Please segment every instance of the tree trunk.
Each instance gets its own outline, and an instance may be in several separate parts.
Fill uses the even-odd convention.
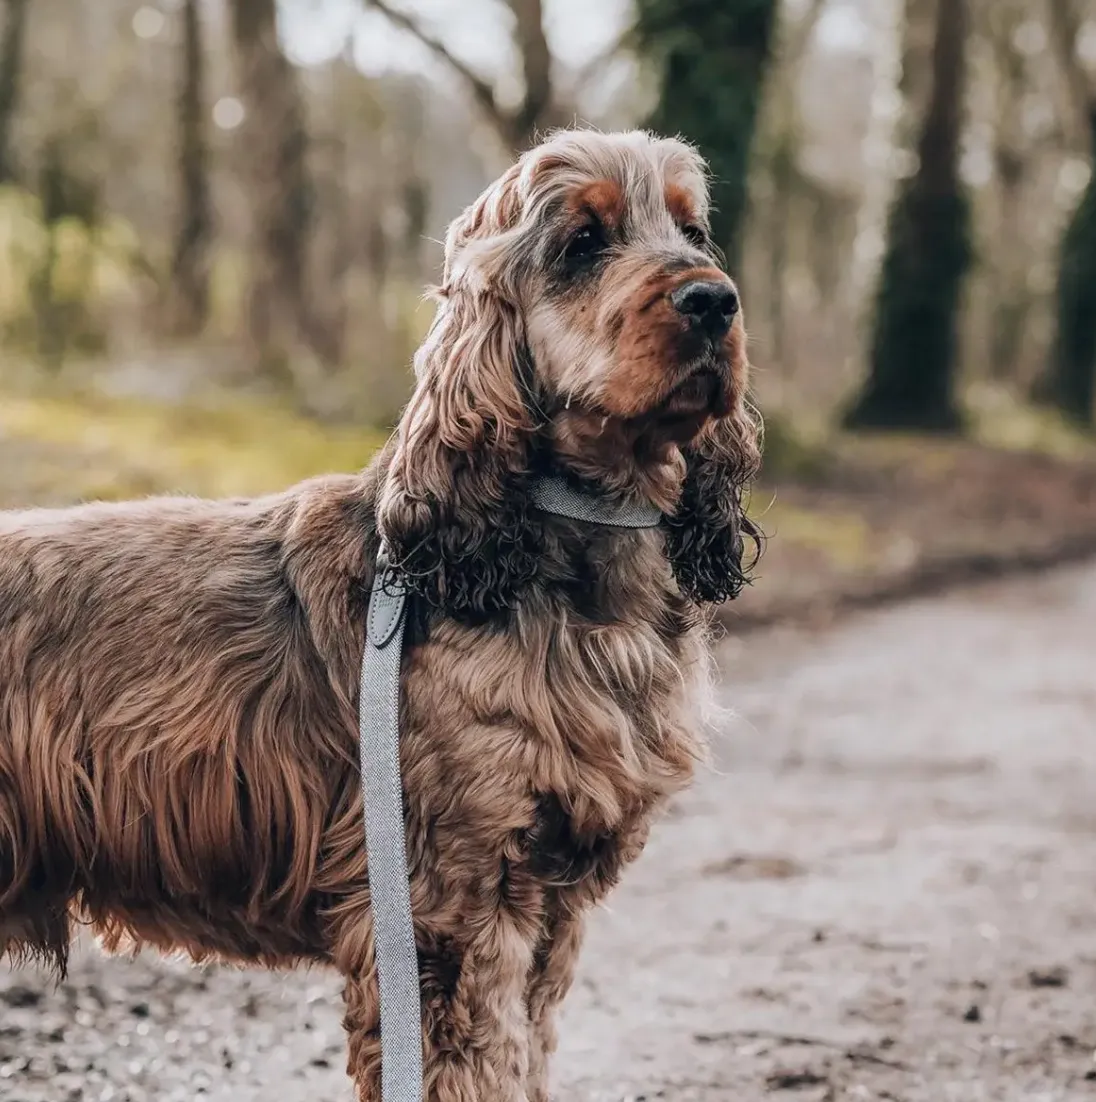
[[[1026,13],[1024,4],[1018,0],[1005,0],[983,13],[995,63],[994,180],[993,241],[987,243],[985,274],[989,297],[988,374],[991,379],[1011,384],[1018,383],[1032,299],[1027,283],[1032,249],[1025,230],[1024,203],[1032,151],[1025,127],[1025,100],[1030,86],[1026,56],[1015,44]]]
[[[178,335],[191,336],[201,332],[209,316],[209,272],[213,219],[209,180],[209,153],[206,132],[205,91],[205,66],[198,0],[185,0],[183,11],[183,35],[177,121],[178,125],[179,217],[172,268],[172,328]]]
[[[913,152],[917,146],[919,130],[928,112],[932,93],[934,48],[939,7],[938,0],[904,0],[902,15],[901,53],[898,89],[901,105],[896,125],[895,145],[901,152]]]
[[[1029,251],[1024,240],[1015,240],[1023,223],[1023,204],[1026,167],[1023,154],[1013,147],[1000,145],[995,154],[998,198],[997,224],[999,237],[995,244],[997,255],[989,274],[992,303],[989,348],[989,372],[991,379],[1014,384],[1019,377],[1022,352],[1032,301],[1028,286]]]
[[[307,134],[302,99],[295,71],[279,47],[275,0],[231,0],[233,33],[238,69],[238,83],[246,114],[240,133],[251,210],[250,283],[248,298],[248,331],[261,367],[292,381],[295,361],[301,350],[312,347],[311,316],[306,295],[306,271],[311,223],[312,196],[307,166]]]
[[[556,121],[551,115],[553,103],[552,59],[544,29],[542,0],[507,0],[515,18],[515,40],[522,63],[525,91],[522,102],[513,116],[508,139],[515,150],[520,152],[534,144],[540,130]]]
[[[889,217],[887,245],[878,287],[870,356],[870,373],[863,390],[844,420],[851,427],[953,430],[960,426],[954,383],[959,353],[958,324],[963,287],[971,259],[969,202],[959,178],[958,167],[966,76],[967,0],[938,0],[932,61],[932,88],[927,112],[917,144],[918,167],[914,176],[900,188]]]
[[[11,144],[13,123],[18,106],[21,89],[26,23],[29,0],[7,0],[3,34],[0,40],[0,185],[10,182],[16,177],[16,169]]]
[[[786,133],[781,135],[771,163],[770,227],[768,240],[769,264],[769,324],[771,332],[772,355],[785,393],[794,376],[794,365],[791,361],[792,342],[787,339],[786,326],[786,303],[793,197],[796,180],[796,154],[793,135]]]
[[[637,0],[636,40],[642,53],[654,62],[658,74],[660,101],[647,123],[652,129],[669,134],[681,133],[696,143],[712,168],[713,238],[726,253],[733,272],[739,267],[747,202],[750,155],[764,80],[773,47],[777,0]]]
[[[761,168],[767,179],[766,200],[767,216],[761,224],[767,224],[765,243],[768,254],[768,330],[773,362],[778,370],[782,393],[786,394],[795,375],[794,342],[787,338],[786,309],[793,215],[802,174],[799,163],[802,143],[802,127],[797,98],[797,80],[806,52],[827,0],[810,0],[809,6],[797,21],[784,20],[770,65],[769,88],[767,95],[768,128],[767,155],[758,154],[763,158]],[[762,212],[755,209],[754,217],[760,219]]]
[[[1070,419],[1084,426],[1093,426],[1096,395],[1096,163],[1087,187],[1066,229],[1061,242],[1057,286],[1057,326],[1049,380],[1049,399]],[[1096,151],[1096,104],[1089,120],[1092,133],[1092,148]]]
[[[311,315],[314,332],[322,338],[321,355],[331,364],[343,362],[350,314],[348,281],[354,265],[357,242],[352,216],[353,206],[349,190],[347,136],[342,124],[321,139],[313,133],[313,149],[322,155],[312,177],[318,210],[322,211],[315,228],[313,244],[317,262],[315,268],[318,293],[313,299]]]

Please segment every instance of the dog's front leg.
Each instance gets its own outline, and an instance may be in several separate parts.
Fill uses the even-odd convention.
[[[448,940],[450,956],[459,945],[459,971],[452,989],[442,994],[423,985],[424,1097],[427,1102],[528,1102],[530,1024],[525,999],[535,943],[524,922],[503,906],[488,915],[470,916],[463,925],[467,937]],[[380,1102],[380,1069],[379,1014],[375,976],[363,952],[360,967],[350,970],[345,989],[346,1011],[344,1021],[349,1043],[349,1072],[355,1083],[359,1102]]]
[[[572,985],[584,933],[585,920],[583,913],[558,910],[548,918],[536,952],[526,994],[526,1001],[530,1023],[529,1102],[549,1102],[549,1064],[558,1042],[555,1018],[557,1009]]]

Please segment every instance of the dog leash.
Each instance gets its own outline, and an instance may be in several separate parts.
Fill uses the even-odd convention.
[[[419,971],[411,905],[399,757],[400,674],[408,591],[382,545],[377,561],[368,612],[359,701],[361,779],[376,966],[379,993],[383,1102],[422,1102],[423,1064]],[[610,502],[579,492],[559,477],[543,477],[532,483],[531,500],[538,511],[570,519],[628,529],[654,528],[660,523],[663,514],[651,504]]]

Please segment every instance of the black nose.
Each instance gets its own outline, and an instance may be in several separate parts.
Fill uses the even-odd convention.
[[[696,280],[684,284],[671,292],[671,300],[676,310],[688,319],[692,327],[702,329],[713,337],[720,337],[727,333],[739,308],[738,296],[734,288],[726,282]]]

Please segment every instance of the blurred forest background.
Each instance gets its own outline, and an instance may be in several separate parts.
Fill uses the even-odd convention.
[[[750,326],[757,396],[769,424],[766,470],[753,506],[775,538],[767,571],[781,580],[756,613],[839,593],[860,596],[941,576],[1096,552],[1096,6],[1096,0],[101,0],[0,0],[0,503],[20,504],[176,490],[215,494],[266,491],[313,472],[362,466],[394,420],[410,386],[410,357],[432,315],[421,289],[436,276],[445,224],[519,151],[552,125],[649,126],[695,140],[715,172],[718,235],[740,284]]]

